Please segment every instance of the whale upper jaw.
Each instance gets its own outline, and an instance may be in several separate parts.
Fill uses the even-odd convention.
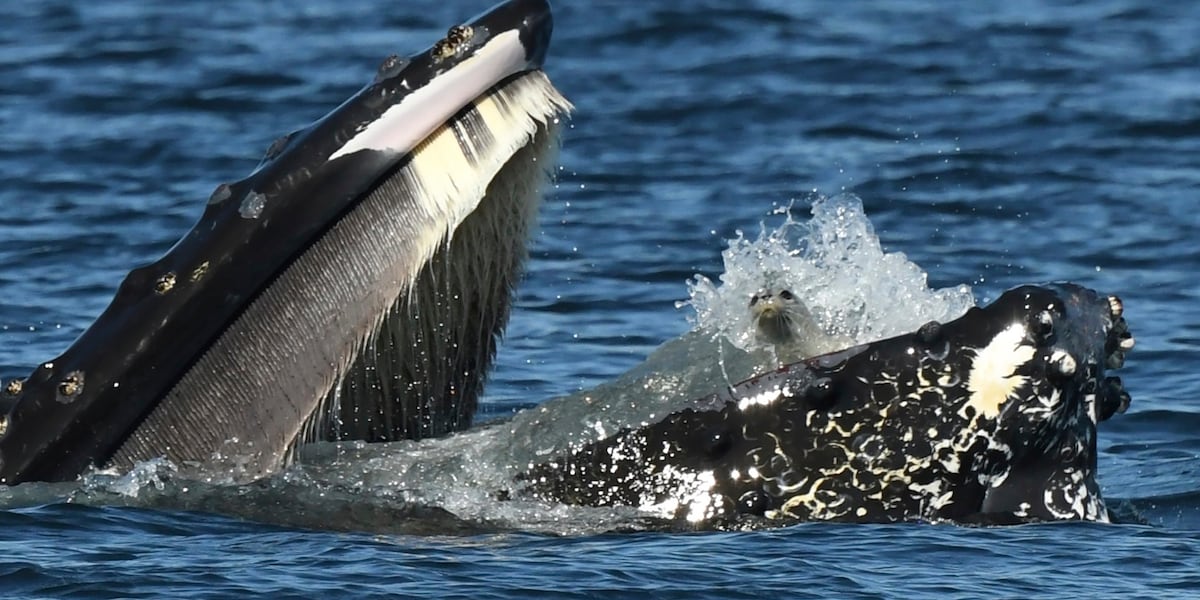
[[[162,455],[183,463],[204,463],[222,455],[242,465],[250,478],[279,467],[295,443],[361,431],[377,437],[436,434],[467,426],[508,311],[511,288],[519,274],[527,233],[555,150],[557,119],[571,108],[540,71],[551,38],[552,21],[546,0],[509,0],[457,27],[428,49],[407,58],[388,57],[368,85],[316,122],[276,141],[250,176],[215,188],[198,223],[159,260],[131,271],[102,315],[64,353],[0,389],[0,483],[73,479],[90,466],[125,465]],[[354,387],[359,369],[392,374],[373,391]],[[459,319],[453,332],[409,325],[417,320]],[[483,280],[444,283],[436,264]],[[459,304],[437,301],[445,293],[458,294]],[[438,359],[452,345],[454,360]],[[403,398],[391,404],[382,394]],[[415,390],[415,379],[430,384]]]
[[[1069,519],[1103,521],[1109,519],[1096,480],[1096,424],[1127,408],[1130,399],[1118,378],[1106,376],[1106,370],[1120,367],[1133,344],[1120,301],[1073,284],[1019,287],[951,322],[927,324],[916,332],[809,359],[751,379],[722,392],[692,402],[654,422],[625,430],[529,468],[509,495],[582,505],[627,505],[687,526],[734,527],[799,520],[886,522],[926,520],[990,524]]]

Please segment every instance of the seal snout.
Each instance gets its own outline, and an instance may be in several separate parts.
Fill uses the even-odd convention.
[[[777,291],[763,289],[751,296],[749,307],[758,332],[764,340],[774,344],[788,343],[796,336],[792,330],[792,313],[796,309],[797,299],[790,290],[784,289]]]
[[[763,289],[752,295],[750,300],[749,305],[756,314],[773,313],[784,310],[786,306],[795,302],[795,296],[790,290],[784,289],[777,293]]]

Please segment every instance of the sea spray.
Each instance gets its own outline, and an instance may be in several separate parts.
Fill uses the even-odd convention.
[[[694,310],[690,318],[697,330],[723,338],[740,350],[750,351],[759,347],[748,305],[751,296],[762,289],[788,289],[807,306],[819,328],[832,339],[849,339],[861,344],[912,331],[931,320],[946,321],[959,317],[976,303],[969,285],[941,289],[929,289],[926,272],[900,252],[886,253],[857,196],[846,194],[815,200],[810,221],[798,222],[788,209],[783,223],[772,229],[764,223],[756,239],[749,239],[740,230],[723,253],[724,269],[717,284],[700,273],[687,283],[690,299],[677,304]]]

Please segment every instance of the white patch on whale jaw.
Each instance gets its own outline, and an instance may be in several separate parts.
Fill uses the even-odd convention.
[[[1028,333],[1024,324],[1013,323],[994,337],[984,348],[976,350],[967,382],[967,389],[971,396],[958,414],[966,419],[965,409],[972,406],[976,414],[991,419],[998,418],[1002,405],[1008,400],[1023,386],[1029,384],[1029,378],[1016,373],[1018,368],[1032,360],[1036,354],[1036,348],[1027,343]]]

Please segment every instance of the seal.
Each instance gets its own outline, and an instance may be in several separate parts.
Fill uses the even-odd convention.
[[[275,141],[257,169],[244,179],[216,186],[197,225],[157,262],[131,271],[106,312],[63,354],[0,388],[0,483],[73,479],[91,466],[123,468],[154,457],[220,470],[223,476],[250,480],[281,468],[296,446],[310,440],[381,440],[438,435],[469,426],[509,305],[554,149],[558,118],[571,108],[541,71],[552,28],[545,0],[510,0],[449,32],[431,48],[406,59],[387,57],[368,86],[313,125]],[[717,526],[816,519],[885,522],[923,519],[980,522],[1108,518],[1095,478],[1096,424],[1129,406],[1121,380],[1106,376],[1133,346],[1119,300],[1070,284],[1020,287],[950,323],[926,325],[917,332],[806,359],[681,406],[656,419],[530,466],[510,496],[597,506],[628,505],[692,525]],[[812,319],[786,318],[764,330],[789,344],[807,338],[793,328]],[[799,310],[780,304],[774,312],[787,315]]]
[[[91,466],[124,468],[163,455],[178,464],[210,465],[238,478],[254,478],[282,467],[296,445],[318,439],[392,439],[438,435],[468,427],[509,309],[542,190],[557,149],[557,122],[571,108],[541,70],[553,26],[546,0],[509,0],[457,27],[426,50],[405,58],[387,57],[366,86],[320,120],[273,143],[256,170],[244,179],[216,186],[197,225],[157,262],[130,271],[109,307],[65,353],[38,366],[27,378],[6,384],[0,399],[0,483],[73,479]]]
[[[787,288],[762,288],[752,295],[748,305],[755,328],[756,338],[761,343],[771,346],[777,360],[781,364],[793,363],[832,350],[852,345],[853,341],[843,336],[831,335],[822,330],[805,303]]]
[[[1106,376],[1106,369],[1120,368],[1133,344],[1119,300],[1071,283],[1014,288],[986,307],[972,309],[955,321],[928,324],[912,333],[808,359],[691,402],[657,420],[572,449],[567,453],[530,466],[507,496],[590,506],[632,506],[672,522],[701,527],[741,527],[811,520],[863,522],[942,521],[995,524],[1070,519],[1105,521],[1109,518],[1096,479],[1096,425],[1130,405],[1120,378]]]

